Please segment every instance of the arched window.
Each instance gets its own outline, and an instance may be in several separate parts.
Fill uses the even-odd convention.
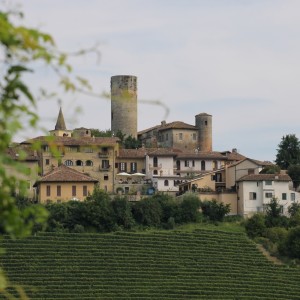
[[[89,160],[86,161],[86,166],[93,166],[93,161]]]
[[[76,166],[83,166],[83,162],[80,160],[76,160]]]
[[[169,181],[167,180],[164,181],[164,186],[169,186]]]
[[[73,166],[73,161],[71,160],[66,160],[65,163],[66,166]]]
[[[203,159],[201,162],[201,170],[205,170],[205,162]]]

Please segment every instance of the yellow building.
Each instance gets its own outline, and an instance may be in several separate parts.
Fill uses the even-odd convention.
[[[49,203],[52,201],[59,203],[68,201],[73,200],[83,201],[87,196],[93,192],[95,184],[97,184],[97,180],[64,165],[61,165],[48,173],[36,182],[37,192],[40,203]]]

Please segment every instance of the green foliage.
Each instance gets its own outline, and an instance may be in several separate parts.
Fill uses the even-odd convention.
[[[184,194],[182,202],[180,204],[178,212],[177,217],[178,222],[181,223],[195,222],[199,221],[201,217],[200,206],[201,204],[199,199],[197,195],[191,194]]]
[[[286,170],[288,169],[290,165],[299,165],[300,163],[300,142],[296,136],[295,134],[288,134],[290,135],[283,136],[281,141],[279,145],[278,146],[276,158],[275,162],[280,168]]]
[[[131,206],[127,199],[124,197],[116,197],[112,202],[112,206],[114,213],[114,217],[115,221],[118,226],[122,226],[125,229],[131,229],[135,223],[132,213]]]
[[[245,221],[245,227],[247,235],[252,238],[259,237],[263,236],[265,232],[266,228],[265,221],[265,216],[262,214],[261,213],[257,213],[252,216]]]
[[[266,212],[265,223],[267,227],[277,227],[281,226],[288,227],[288,222],[289,224],[288,218],[282,215],[282,209],[277,198],[273,197],[270,201],[270,202],[266,207]]]
[[[272,299],[299,299],[300,291],[300,268],[290,268],[283,266],[278,266],[268,260],[243,233],[221,232],[218,227],[211,225],[214,230],[198,230],[191,232],[165,231],[146,232],[119,232],[111,234],[89,234],[44,233],[19,241],[4,240],[3,244],[8,250],[1,260],[1,264],[8,269],[8,275],[18,281],[25,286],[31,299],[166,299]]]
[[[299,187],[300,183],[300,164],[294,165],[290,164],[287,170],[288,175],[292,178],[294,188],[297,189]]]
[[[275,165],[269,165],[265,167],[260,171],[260,174],[276,174],[280,173],[281,170],[279,166]]]
[[[284,240],[287,237],[288,231],[286,228],[280,227],[274,227],[270,228],[266,228],[263,234],[265,238],[269,239],[271,242],[275,243],[279,243],[279,242]]]
[[[224,217],[230,212],[230,204],[225,204],[221,202],[217,202],[214,198],[212,201],[203,201],[200,203],[203,215],[207,217],[209,220],[214,221],[223,221]]]
[[[147,226],[152,226],[156,227],[160,225],[163,213],[162,208],[159,202],[154,198],[150,197],[141,200],[133,205],[133,215],[136,222],[142,225]]]
[[[295,216],[299,211],[300,213],[300,203],[294,202],[288,207],[288,212],[290,216],[291,217]]]
[[[110,130],[104,130],[106,131],[97,129],[91,129],[91,135],[95,137],[112,137],[112,131]]]
[[[281,248],[281,252],[283,252],[283,254],[286,254],[291,257],[296,258],[300,258],[300,226],[298,226],[296,227],[289,230],[289,231],[285,242]]]

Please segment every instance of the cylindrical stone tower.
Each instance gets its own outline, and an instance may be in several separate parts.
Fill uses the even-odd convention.
[[[212,115],[210,115],[206,113],[201,113],[195,116],[195,126],[197,127],[198,131],[198,143],[199,151],[212,151]]]
[[[120,75],[118,76],[112,76],[111,79],[111,130],[115,135],[119,130],[127,136],[132,136],[133,138],[137,138],[137,77],[128,75]]]

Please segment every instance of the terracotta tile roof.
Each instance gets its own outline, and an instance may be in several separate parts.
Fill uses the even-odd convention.
[[[39,159],[36,151],[33,150],[23,146],[23,147],[20,145],[16,145],[12,147],[10,147],[6,150],[6,154],[8,154],[11,158],[15,160],[30,161],[38,161]],[[23,153],[24,151],[26,155],[24,159],[20,159],[20,155],[18,154],[22,151]]]
[[[228,167],[232,167],[237,165],[247,160],[251,161],[252,162],[258,166],[262,166],[262,167],[270,165],[274,165],[274,164],[268,161],[261,161],[248,158],[245,157],[239,161],[236,162],[229,165]]]
[[[84,145],[88,146],[97,145],[112,145],[117,143],[120,141],[119,138],[115,137],[72,137],[50,136],[40,136],[35,138],[24,141],[22,144],[31,144],[35,142],[39,142],[43,145],[53,144],[58,145]]]
[[[161,127],[161,125],[157,125],[152,127],[151,127],[138,132],[138,135],[141,135],[150,131],[157,129]]]
[[[118,158],[144,158],[147,152],[148,151],[144,148],[140,148],[138,149],[121,149],[119,150],[119,154]]]
[[[174,121],[174,122],[157,125],[152,127],[138,132],[138,135],[141,135],[148,132],[152,131],[156,129],[158,131],[162,131],[170,129],[186,129],[197,130],[197,128],[193,125],[188,124],[180,121]]]
[[[61,165],[43,176],[38,182],[94,182],[98,182],[99,181],[89,176],[70,168],[64,165]]]
[[[157,130],[161,131],[169,129],[189,129],[196,130],[198,129],[194,126],[180,121],[175,121],[173,122],[164,124],[166,125],[161,125],[159,129]]]
[[[177,156],[180,150],[172,148],[148,148],[147,151],[147,155],[152,156]]]
[[[219,152],[213,151],[209,152],[199,151],[198,153],[194,152],[184,152],[177,155],[177,158],[180,159],[218,159],[227,160],[228,158],[228,157]]]
[[[238,181],[289,181],[287,182],[292,181],[292,180],[289,175],[285,174],[249,174],[251,175],[246,175],[239,179]]]

